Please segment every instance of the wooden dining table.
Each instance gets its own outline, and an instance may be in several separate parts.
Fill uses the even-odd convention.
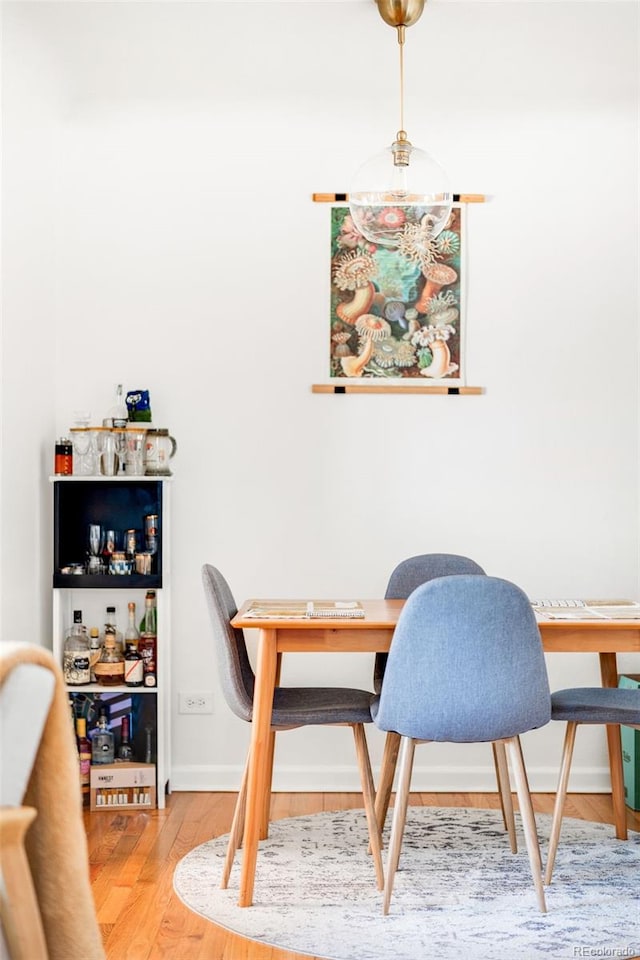
[[[270,722],[275,688],[279,682],[282,654],[287,653],[367,653],[388,651],[404,600],[374,599],[359,601],[365,613],[361,620],[341,616],[327,621],[304,615],[279,617],[271,613],[263,618],[253,615],[257,605],[286,607],[299,601],[247,600],[230,623],[234,628],[258,630],[258,639],[246,809],[239,900],[239,906],[246,907],[252,904],[259,841],[267,836],[274,740]],[[537,615],[544,651],[550,653],[598,654],[602,686],[611,687],[618,685],[617,653],[640,652],[640,620],[604,619],[567,620],[545,619]],[[626,839],[627,835],[621,747],[619,725],[606,727],[616,838]]]

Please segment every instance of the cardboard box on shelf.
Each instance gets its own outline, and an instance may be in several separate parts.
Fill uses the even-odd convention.
[[[635,810],[640,810],[640,731],[630,727],[621,726],[621,736],[625,801],[626,805]],[[619,687],[635,689],[640,689],[640,674],[631,674],[619,676]]]
[[[93,764],[90,773],[90,811],[97,811],[109,809],[131,810],[152,809],[156,808],[156,771],[155,764],[144,764],[133,762],[118,762],[111,764]]]

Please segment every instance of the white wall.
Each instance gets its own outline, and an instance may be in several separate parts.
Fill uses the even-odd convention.
[[[50,492],[47,480],[55,435],[65,432],[78,405],[104,417],[116,382],[151,389],[155,423],[169,426],[179,441],[173,488],[173,783],[176,788],[236,788],[249,732],[222,703],[200,582],[202,562],[219,565],[240,601],[249,595],[380,596],[393,565],[415,552],[462,552],[535,595],[640,595],[638,548],[638,7],[629,3],[432,3],[406,37],[406,122],[411,139],[440,157],[458,191],[486,193],[491,202],[468,209],[468,382],[487,387],[483,397],[316,396],[309,387],[327,377],[329,208],[311,202],[312,191],[344,191],[358,163],[388,143],[398,127],[396,40],[370,3],[5,3],[4,30],[5,457],[3,483],[4,559],[3,635],[22,635],[49,645]],[[306,731],[281,737],[276,787],[317,789],[357,787],[352,743],[346,731]],[[427,789],[492,787],[491,760],[483,746],[421,751],[415,784]],[[292,658],[284,678],[370,685],[371,657]],[[533,787],[552,788],[562,732],[554,726],[526,737]],[[606,788],[606,758],[602,730],[579,737],[574,786]],[[552,687],[599,680],[596,656],[549,656]],[[177,715],[177,692],[214,689],[215,714],[196,718]],[[379,758],[382,737],[371,731],[372,753]],[[621,666],[640,671],[640,657],[626,657]]]

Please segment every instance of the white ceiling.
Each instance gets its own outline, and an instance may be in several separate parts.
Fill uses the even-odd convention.
[[[111,2],[120,3],[201,3],[206,4],[231,3],[236,4],[259,3],[303,3],[314,4],[319,3],[342,4],[373,4],[376,0],[2,0],[3,3],[11,2],[21,4],[36,3],[58,3],[62,2],[99,3]],[[638,3],[638,0],[425,0],[430,5],[445,3],[572,3],[590,3],[594,2],[607,4],[614,3]]]

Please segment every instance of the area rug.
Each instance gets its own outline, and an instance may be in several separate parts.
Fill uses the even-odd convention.
[[[238,908],[239,857],[227,890],[219,890],[227,839],[226,835],[195,848],[178,863],[174,876],[174,889],[187,907],[222,927],[263,944],[331,960],[562,960],[579,957],[630,958],[640,955],[640,833],[631,833],[627,843],[613,838],[613,826],[570,819],[564,821],[552,886],[546,888],[548,914],[541,914],[537,907],[521,825],[517,821],[519,854],[511,854],[499,810],[409,807],[400,867],[396,875],[390,915],[383,917],[381,893],[376,890],[372,860],[367,854],[366,824],[363,810],[351,810],[273,821],[269,839],[260,844],[253,907]],[[544,858],[551,817],[537,816]]]

